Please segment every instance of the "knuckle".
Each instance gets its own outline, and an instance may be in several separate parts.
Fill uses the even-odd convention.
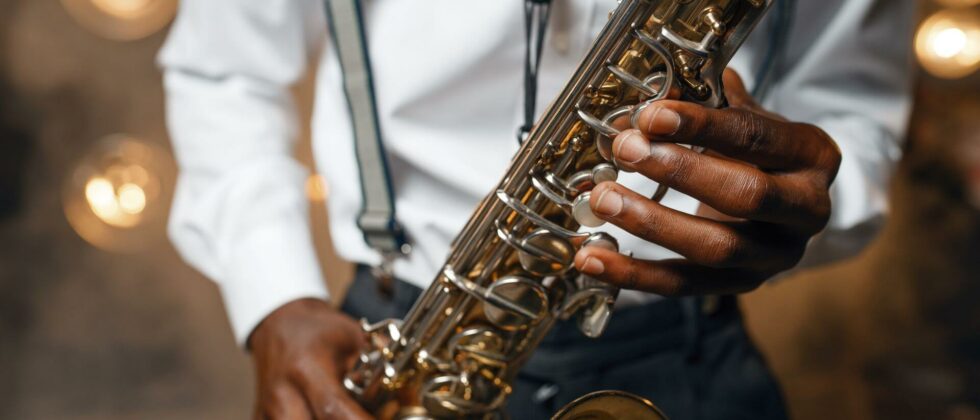
[[[743,245],[738,235],[732,232],[725,232],[714,235],[711,235],[704,248],[705,251],[703,263],[710,266],[721,267],[731,266],[737,264],[741,257]]]
[[[307,372],[303,362],[301,361],[294,361],[285,367],[285,378],[291,381],[296,382],[300,381],[307,376]]]
[[[832,215],[832,199],[827,188],[823,186],[820,180],[810,178],[800,187],[804,189],[802,193],[806,198],[793,207],[797,210],[798,219],[800,223],[800,232],[814,234],[821,231],[826,227],[830,220]]]
[[[653,239],[662,228],[662,223],[661,212],[657,205],[649,205],[637,219],[638,225],[636,228],[636,232],[637,236],[648,239]]]
[[[824,192],[819,194],[813,207],[814,208],[816,223],[816,231],[822,230],[826,227],[830,220],[832,212],[832,202],[828,192]]]
[[[769,125],[751,111],[743,110],[735,110],[732,114],[734,128],[736,133],[741,133],[736,138],[737,145],[748,153],[751,154],[757,153],[766,148],[771,131]]]
[[[774,188],[772,179],[767,175],[763,173],[753,173],[739,179],[737,184],[733,190],[738,198],[733,210],[736,216],[752,216],[766,211],[771,205]]]
[[[622,286],[623,288],[633,290],[637,289],[639,282],[640,276],[639,269],[635,263],[631,263],[629,268],[626,270]]]
[[[818,126],[810,124],[804,124],[805,128],[809,131],[811,137],[820,143],[822,152],[818,160],[818,164],[826,170],[835,174],[839,167],[842,161],[842,154],[840,149],[831,136]]]
[[[685,180],[690,174],[696,165],[695,160],[690,154],[682,152],[666,145],[659,146],[662,150],[658,164],[662,167],[663,178],[662,182],[668,185],[677,185]]]

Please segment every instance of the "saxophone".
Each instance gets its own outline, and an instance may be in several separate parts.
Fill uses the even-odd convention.
[[[557,319],[575,319],[584,335],[598,337],[609,321],[619,289],[575,272],[573,256],[583,245],[618,249],[616,239],[605,233],[580,232],[580,227],[598,227],[603,223],[589,208],[590,190],[600,182],[616,180],[618,171],[610,151],[612,141],[626,121],[633,123],[643,107],[670,96],[714,108],[726,105],[720,76],[731,58],[774,0],[620,0],[583,62],[525,140],[498,186],[482,201],[452,245],[446,264],[403,320],[388,320],[372,325],[363,322],[370,345],[344,378],[344,386],[379,417],[405,419],[465,418],[500,418],[512,380]],[[663,418],[649,402],[617,391],[585,396],[559,412],[558,418]],[[658,201],[667,190],[661,186],[653,198]],[[647,410],[645,417],[635,410]]]

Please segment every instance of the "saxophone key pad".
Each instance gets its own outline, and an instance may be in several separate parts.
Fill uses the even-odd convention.
[[[550,275],[562,273],[572,266],[575,251],[570,242],[544,229],[537,229],[520,240],[518,258],[522,267],[529,272],[538,275]]]
[[[610,181],[615,182],[618,178],[618,171],[616,167],[609,163],[601,163],[592,168],[592,179],[595,185],[603,182]]]
[[[572,207],[572,214],[575,220],[581,225],[587,227],[597,227],[603,225],[605,221],[594,214],[589,203],[591,192],[586,192],[579,195],[574,201]]]
[[[486,291],[487,301],[482,305],[486,318],[499,328],[509,331],[514,331],[528,328],[547,315],[549,304],[548,296],[542,286],[522,277],[510,276],[498,280],[489,286]]]

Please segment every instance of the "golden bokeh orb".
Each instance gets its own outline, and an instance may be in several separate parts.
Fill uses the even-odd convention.
[[[936,0],[939,4],[950,7],[968,7],[976,5],[980,5],[980,0]]]
[[[81,26],[98,35],[110,39],[123,41],[141,39],[159,31],[167,25],[176,16],[177,0],[61,0],[64,7],[68,12]]]
[[[962,78],[971,74],[980,68],[980,17],[975,9],[946,9],[933,14],[920,24],[915,37],[915,51],[921,65],[931,74],[938,77],[952,79]]]
[[[132,19],[137,17],[151,9],[154,0],[90,0],[93,5],[104,12],[122,19]]]
[[[145,245],[165,239],[166,214],[169,208],[169,197],[176,169],[171,157],[166,150],[149,142],[126,135],[113,135],[97,142],[89,153],[81,158],[67,179],[62,193],[65,214],[70,224],[83,239],[96,247],[111,251],[131,252],[142,249]]]

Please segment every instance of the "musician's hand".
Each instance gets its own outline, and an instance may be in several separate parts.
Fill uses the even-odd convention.
[[[614,182],[600,183],[592,192],[590,204],[595,214],[635,235],[675,251],[686,258],[657,261],[638,260],[598,247],[580,249],[574,261],[577,270],[627,289],[637,289],[667,295],[733,293],[751,290],[773,275],[797,265],[811,236],[823,229],[829,219],[831,206],[828,190],[837,173],[842,155],[829,135],[813,125],[789,122],[764,110],[754,102],[735,73],[727,70],[724,81],[731,108],[716,110],[681,101],[664,100],[641,111],[637,129],[624,130],[613,142],[613,152],[620,169],[637,172],[703,202],[697,216],[669,209]],[[711,153],[702,155],[674,143],[706,147]]]
[[[340,382],[350,359],[355,356],[364,344],[363,334],[356,321],[332,308],[324,301],[313,299],[301,299],[283,305],[261,322],[248,339],[257,373],[258,389],[255,417],[259,419],[365,419],[371,418],[351,397]]]

